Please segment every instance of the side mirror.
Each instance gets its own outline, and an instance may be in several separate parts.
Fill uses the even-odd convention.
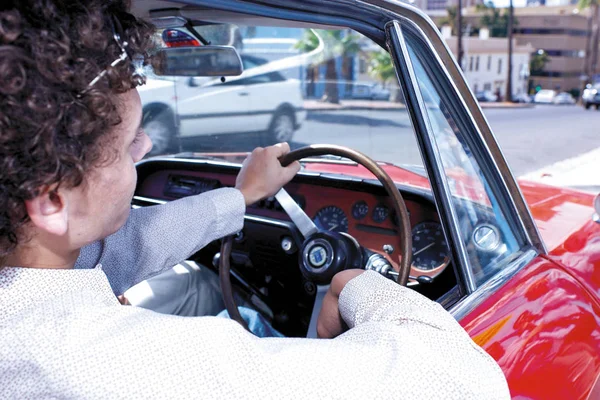
[[[241,59],[236,49],[230,46],[201,46],[199,47],[187,47],[165,48],[159,50],[157,54],[153,57],[152,64],[154,74],[166,76],[215,76],[219,77],[228,76],[237,76],[241,75],[243,71],[243,67]]]
[[[595,197],[594,201],[594,205],[595,213],[593,216],[593,220],[598,223],[600,223],[600,194],[599,194]]]

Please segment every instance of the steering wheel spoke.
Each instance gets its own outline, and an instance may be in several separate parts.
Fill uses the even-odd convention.
[[[295,161],[306,157],[330,154],[351,159],[372,172],[386,190],[394,207],[394,210],[399,217],[399,229],[398,242],[400,246],[398,264],[400,269],[395,273],[388,262],[383,266],[384,256],[367,255],[362,251],[358,242],[348,235],[320,230],[290,195],[283,188],[274,196],[303,236],[304,242],[299,252],[299,266],[304,277],[319,286],[320,292],[316,301],[322,300],[326,288],[335,274],[345,269],[360,268],[374,269],[403,285],[407,284],[411,267],[412,253],[411,228],[407,209],[400,192],[393,181],[381,166],[364,154],[345,147],[330,145],[312,145],[288,153],[280,159],[282,165],[286,166]],[[220,280],[224,302],[231,318],[246,326],[238,311],[233,297],[230,276],[230,262],[232,238],[228,237],[223,240],[219,265]],[[312,336],[316,333],[316,315],[313,311],[310,329]]]
[[[276,199],[298,229],[305,239],[314,234],[317,233],[318,229],[314,223],[284,188],[281,188],[275,196]]]

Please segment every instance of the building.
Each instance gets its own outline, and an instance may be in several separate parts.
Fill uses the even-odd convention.
[[[586,54],[591,27],[588,10],[581,11],[574,5],[552,7],[548,6],[515,8],[514,13],[517,23],[514,29],[514,35],[517,45],[523,46],[530,45],[534,52],[547,53],[549,61],[542,72],[531,76],[530,91],[537,87],[566,91],[580,89],[585,72]],[[478,28],[481,14],[473,8],[463,10],[465,23]],[[546,4],[550,4],[552,0],[546,0]],[[553,4],[560,0],[556,0]]]
[[[506,83],[508,71],[508,42],[506,38],[490,38],[486,29],[481,29],[479,37],[463,37],[463,49],[464,53],[462,69],[473,92],[488,91],[500,94],[502,98],[506,100]],[[518,45],[515,39],[513,47],[512,65],[513,65],[512,79],[513,99],[516,95],[527,93],[528,89],[529,67],[530,58],[534,48],[529,45]],[[447,44],[453,53],[457,53],[457,38],[449,35],[449,29],[445,28],[442,32]]]

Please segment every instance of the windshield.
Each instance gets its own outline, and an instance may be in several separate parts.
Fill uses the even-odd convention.
[[[215,45],[230,45],[236,47],[242,59],[244,72],[241,76],[224,78],[204,77],[171,77],[149,78],[146,85],[139,88],[144,111],[144,128],[153,141],[152,156],[194,151],[195,156],[209,156],[235,161],[256,147],[287,141],[293,149],[316,143],[343,145],[362,152],[376,160],[404,167],[424,175],[420,153],[389,54],[372,40],[350,29],[313,29],[307,28],[213,24],[196,26],[196,30],[205,41]],[[159,31],[161,38],[168,39],[164,31]]]

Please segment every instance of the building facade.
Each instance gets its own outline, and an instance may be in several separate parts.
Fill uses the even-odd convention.
[[[499,94],[502,99],[507,100],[506,88],[508,73],[508,43],[506,38],[489,38],[484,29],[482,29],[479,37],[463,37],[463,49],[464,53],[462,65],[462,69],[473,92],[489,91],[495,94]],[[529,66],[531,54],[534,50],[530,45],[518,45],[514,40],[513,45],[512,67],[512,98],[528,92]],[[448,29],[443,29],[444,35],[447,44],[455,55],[457,51],[457,37],[447,35]]]
[[[548,55],[548,61],[542,72],[533,72],[531,76],[530,91],[536,88],[550,89],[562,91],[580,90],[586,69],[586,55],[591,27],[588,10],[580,11],[574,4],[564,6],[547,6],[514,8],[514,14],[517,21],[514,30],[514,35],[517,45],[524,46],[530,45],[533,50],[532,55],[539,52]],[[477,27],[481,16],[475,9],[465,9],[463,14],[467,24]]]

